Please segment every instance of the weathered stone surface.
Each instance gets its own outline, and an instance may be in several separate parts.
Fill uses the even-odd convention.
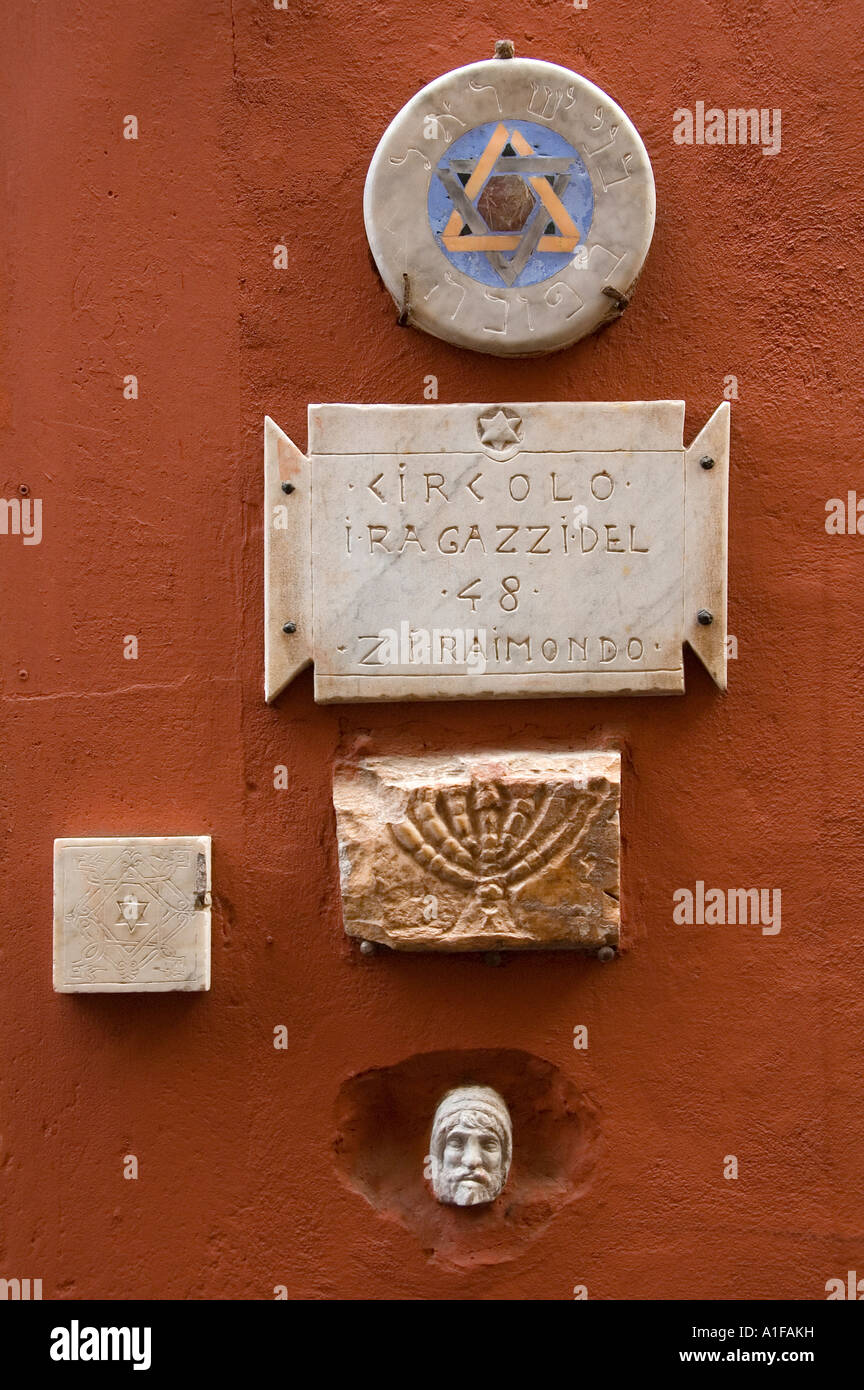
[[[268,420],[265,470],[268,519],[265,662],[267,699],[272,700],[303,665],[315,661],[315,698],[323,702],[678,693],[684,688],[683,643],[688,640],[722,689],[726,678],[726,556],[729,406],[724,403],[686,451],[683,444],[683,401],[602,403],[503,403],[409,406],[310,406],[308,458]]]
[[[554,948],[596,949],[616,946],[619,938],[619,842],[620,756],[615,752],[546,753],[505,752],[443,757],[368,759],[339,770],[334,782],[345,932],[398,949],[455,951]]]
[[[71,838],[54,840],[54,989],[58,992],[151,992],[208,990],[210,986],[210,837],[125,837]]]
[[[525,181],[516,175],[504,175],[491,178],[485,186],[477,202],[477,208],[492,231],[518,231],[523,228],[535,206],[535,201]]]

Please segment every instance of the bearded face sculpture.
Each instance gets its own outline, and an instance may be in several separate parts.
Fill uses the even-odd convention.
[[[503,1098],[490,1087],[466,1086],[449,1091],[440,1102],[435,1114],[425,1172],[438,1202],[460,1206],[470,1206],[492,1202],[499,1196],[507,1180],[512,1154],[512,1131],[509,1111]]]

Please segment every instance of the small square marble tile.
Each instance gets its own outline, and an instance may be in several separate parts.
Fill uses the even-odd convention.
[[[210,986],[210,925],[211,841],[209,836],[169,837],[112,837],[55,839],[54,845],[54,989],[58,992],[151,992],[208,990]]]

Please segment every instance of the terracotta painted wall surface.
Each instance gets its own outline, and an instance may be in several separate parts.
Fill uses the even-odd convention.
[[[347,0],[147,0],[9,0],[3,11],[2,497],[26,486],[45,508],[40,546],[2,535],[3,868],[0,877],[0,1276],[42,1277],[45,1298],[270,1298],[279,1283],[300,1299],[564,1299],[581,1283],[593,1298],[825,1298],[825,1280],[864,1267],[864,971],[861,946],[864,536],[826,534],[826,501],[862,486],[862,237],[860,5],[772,0],[626,0],[403,3]],[[309,671],[270,709],[262,701],[262,419],[267,412],[302,445],[308,401],[421,402],[425,375],[437,375],[441,401],[686,398],[688,441],[738,378],[732,418],[730,629],[738,645],[725,698],[690,660],[685,698],[315,707]],[[360,212],[365,169],[384,126],[418,87],[450,67],[485,57],[505,34],[521,54],[567,64],[608,90],[639,126],[655,167],[659,224],[636,299],[618,325],[551,358],[524,362],[478,357],[396,325],[394,308],[371,268]],[[624,754],[624,908],[631,949],[613,965],[551,955],[505,961],[361,955],[341,934],[330,773],[339,754],[481,747],[620,747]],[[357,1074],[452,1048],[526,1051],[554,1065],[596,1111],[599,1147],[587,1188],[513,1257],[490,1266],[449,1269],[347,1185],[334,1149],[339,1091]],[[214,842],[213,988],[209,996],[54,996],[51,987],[52,839],[58,835],[210,832]],[[782,108],[782,151],[673,144],[673,111],[696,104]],[[674,924],[672,892],[701,881],[710,886],[780,888],[783,930]],[[273,269],[273,245],[288,244],[290,269]],[[139,117],[138,142],[121,138],[125,115]],[[125,635],[138,635],[139,660],[123,660]],[[287,765],[291,790],[274,790],[275,765]],[[127,373],[139,376],[139,400],[122,398]],[[139,1158],[139,1180],[122,1179],[127,1153]],[[589,1028],[587,1052],[571,1045],[576,1024]],[[741,1176],[724,1180],[724,1156],[735,1154]],[[289,1029],[288,1051],[272,1047],[277,1024]]]

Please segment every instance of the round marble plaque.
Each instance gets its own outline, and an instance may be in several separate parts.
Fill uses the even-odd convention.
[[[404,321],[460,346],[497,355],[533,356],[565,347],[620,315],[629,301],[652,239],[656,195],[651,165],[640,136],[624,112],[597,86],[563,67],[526,58],[497,58],[453,70],[424,87],[396,116],[376,148],[365,184],[364,211],[367,236],[379,271]]]

